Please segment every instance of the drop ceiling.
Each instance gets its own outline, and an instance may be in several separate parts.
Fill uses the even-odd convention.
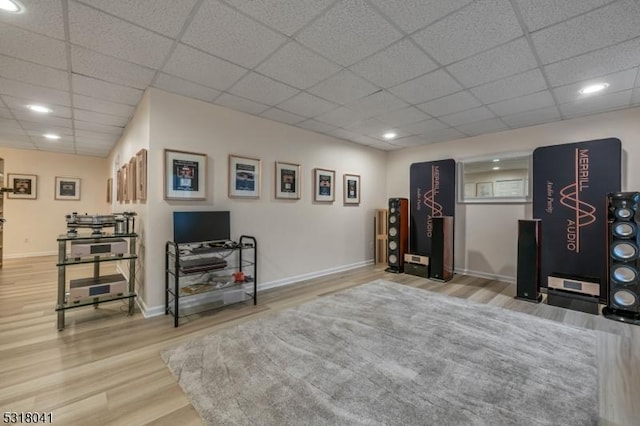
[[[0,146],[105,157],[122,134],[146,88],[153,87],[387,151],[561,120],[640,105],[640,0],[138,0],[20,0],[26,10],[20,14],[0,13]],[[610,84],[602,93],[580,95],[579,89],[591,81]],[[38,115],[25,108],[29,104],[41,104],[53,109],[50,115]],[[42,136],[45,132],[58,134],[61,138],[53,143]],[[383,134],[392,130],[398,136],[386,141]]]

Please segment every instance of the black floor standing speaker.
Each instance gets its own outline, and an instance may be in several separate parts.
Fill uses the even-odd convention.
[[[640,222],[640,192],[625,192],[623,193],[612,193],[607,196],[608,212],[608,281],[607,289],[608,297],[607,305],[602,312],[605,317],[610,319],[633,324],[640,325],[640,234],[639,230]]]
[[[389,202],[387,236],[387,245],[388,265],[387,272],[400,273],[404,272],[404,256],[408,251],[408,226],[409,218],[408,199],[404,198],[390,198]]]
[[[442,217],[432,217],[432,234],[430,264],[430,278],[439,281],[448,281],[452,279],[454,274],[454,221],[452,216],[444,216]]]
[[[540,265],[541,253],[540,249],[541,233],[541,220],[535,219],[533,220],[518,220],[517,266],[516,297],[514,298],[535,303],[540,303],[542,299],[540,292]]]

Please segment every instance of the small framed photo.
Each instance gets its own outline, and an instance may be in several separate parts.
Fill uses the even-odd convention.
[[[122,170],[120,167],[117,171],[116,184],[116,199],[118,203],[122,203],[124,201],[123,182]]]
[[[350,174],[344,174],[343,177],[344,204],[355,205],[359,205],[360,203],[361,183],[360,185],[361,180],[360,175]]]
[[[492,197],[493,195],[493,183],[491,182],[478,182],[476,185],[476,196],[479,197]]]
[[[80,178],[68,177],[55,177],[55,199],[60,200],[80,200],[80,184],[81,182]]]
[[[198,153],[165,149],[164,152],[165,163],[164,176],[164,199],[169,200],[206,200],[206,181],[207,155]]]
[[[130,201],[135,201],[137,198],[136,190],[137,192],[136,176],[137,178],[136,169],[136,157],[132,157],[129,161],[127,167],[127,193]]]
[[[7,195],[10,199],[37,199],[37,175],[15,174],[10,173],[8,176],[8,187],[13,189],[13,192],[8,192]]]
[[[113,182],[113,178],[108,178],[107,181],[107,195],[106,199],[107,203],[111,203],[112,202]]]
[[[275,199],[301,199],[301,166],[298,164],[275,161]]]
[[[314,202],[331,202],[335,201],[335,171],[326,169],[316,168],[314,170]]]
[[[136,153],[136,199],[142,201],[146,201],[147,195],[147,149],[142,149]]]
[[[258,159],[242,157],[234,155],[229,155],[229,197],[242,198],[260,198],[261,176],[261,160]]]
[[[128,164],[126,163],[121,166],[120,171],[121,169],[122,185],[123,197],[121,201],[126,202],[130,201],[130,198],[128,190],[129,188],[128,168]]]

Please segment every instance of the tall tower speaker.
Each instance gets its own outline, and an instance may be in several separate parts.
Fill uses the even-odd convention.
[[[535,219],[533,220],[518,220],[517,266],[516,297],[514,298],[536,303],[540,303],[542,299],[540,292],[540,270],[541,248],[541,220]]]
[[[454,224],[453,217],[449,216],[433,217],[432,222],[431,256],[430,261],[430,278],[434,280],[447,282],[452,279],[454,274]]]
[[[603,310],[603,316],[611,319],[640,325],[640,235],[638,231],[640,223],[640,192],[610,193],[607,198],[608,210],[608,304]]]
[[[388,267],[385,271],[396,273],[401,273],[404,269],[404,254],[408,252],[408,224],[409,220],[408,213],[408,199],[404,198],[389,198],[388,221],[388,234],[387,239]]]

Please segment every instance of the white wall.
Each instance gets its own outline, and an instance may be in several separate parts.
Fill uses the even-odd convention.
[[[616,137],[622,141],[623,157],[623,175],[622,190],[640,190],[640,169],[632,164],[640,158],[640,107],[625,110],[508,131],[457,140],[393,152],[389,154],[387,166],[387,195],[409,197],[409,166],[415,162],[432,161],[451,158],[458,160],[469,157],[516,151],[532,151],[537,147]],[[455,246],[455,265],[457,270],[481,276],[495,277],[514,282],[516,271],[517,220],[532,218],[532,204],[456,204]]]
[[[53,254],[57,254],[57,239],[60,234],[65,234],[67,230],[65,216],[73,212],[92,214],[105,213],[109,209],[106,200],[107,176],[107,164],[104,158],[53,153],[41,151],[0,148],[0,158],[4,158],[5,186],[8,182],[7,175],[12,173],[37,175],[37,199],[11,199],[4,195],[4,216],[7,220],[4,227],[3,238],[4,258],[12,258]],[[81,200],[54,200],[55,176],[77,177],[81,179]]]
[[[149,314],[164,312],[164,249],[166,241],[172,239],[172,212],[179,210],[231,210],[232,239],[244,234],[255,236],[259,242],[258,279],[261,286],[276,285],[367,263],[373,260],[373,220],[375,208],[386,208],[386,153],[380,151],[199,101],[152,89],[144,97],[149,107],[139,108],[124,137],[112,154],[110,162],[119,155],[124,161],[140,147],[132,147],[139,141],[149,140],[148,171],[149,175],[148,198],[142,219],[145,249],[145,284],[139,289],[141,302]],[[164,148],[204,153],[208,156],[207,201],[168,201],[163,198]],[[229,153],[262,159],[262,191],[259,200],[241,200],[228,198],[228,157]],[[274,164],[276,160],[302,164],[302,200],[275,200],[274,195]],[[331,204],[313,204],[312,199],[312,170],[316,167],[336,170],[336,201]],[[342,200],[342,173],[361,174],[362,192],[360,206],[344,206]],[[147,138],[144,128],[147,114],[151,122]]]

